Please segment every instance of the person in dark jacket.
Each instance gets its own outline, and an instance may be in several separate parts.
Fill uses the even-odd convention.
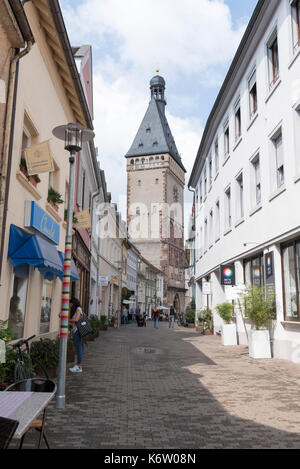
[[[169,328],[174,328],[174,325],[176,314],[174,307],[171,305],[170,304],[169,320]]]

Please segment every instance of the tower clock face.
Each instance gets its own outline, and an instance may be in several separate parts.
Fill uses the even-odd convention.
[[[178,202],[178,190],[177,186],[174,186],[173,189],[173,198],[174,202]]]

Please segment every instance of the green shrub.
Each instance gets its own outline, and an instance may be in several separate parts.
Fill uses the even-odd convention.
[[[229,324],[232,322],[233,316],[233,308],[232,304],[226,302],[218,305],[217,305],[216,309],[219,316],[223,319],[225,323]]]
[[[98,332],[101,326],[101,322],[97,316],[96,315],[92,315],[89,317],[89,321],[92,328],[94,334]]]
[[[188,324],[192,324],[195,323],[195,311],[192,310],[188,308],[186,310],[185,316],[185,320],[186,320]]]
[[[248,286],[245,290],[240,296],[244,311],[245,316],[249,318],[256,330],[264,329],[268,327],[273,319],[275,319],[276,311],[275,294],[267,294],[265,287]]]
[[[52,340],[48,338],[38,340],[34,342],[31,345],[30,353],[33,361],[35,360],[45,367],[53,367],[58,365],[59,359],[59,340]]]

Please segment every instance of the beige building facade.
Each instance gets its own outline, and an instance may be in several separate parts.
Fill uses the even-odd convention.
[[[70,62],[71,53],[67,58],[69,44],[66,37],[58,26],[60,21],[63,23],[58,3],[45,0],[25,2],[24,8],[35,42],[30,51],[20,62],[17,87],[17,95],[12,143],[9,196],[8,194],[6,228],[3,249],[3,261],[0,291],[0,318],[8,321],[13,330],[15,338],[28,336],[32,334],[39,336],[55,334],[59,331],[59,315],[61,307],[62,272],[60,252],[64,252],[65,235],[66,225],[64,221],[64,213],[68,188],[69,168],[68,154],[64,149],[64,142],[53,137],[52,130],[58,125],[74,122],[87,126],[84,109],[78,93],[78,84],[74,78],[72,66],[77,67]],[[35,179],[29,178],[21,164],[25,149],[47,141],[49,142],[49,151],[54,163],[54,171],[41,173]],[[52,181],[65,202],[55,207],[48,203],[48,191]]]

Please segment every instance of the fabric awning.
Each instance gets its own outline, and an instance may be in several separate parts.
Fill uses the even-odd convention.
[[[61,277],[63,273],[63,266],[58,252],[54,245],[37,235],[31,235],[15,225],[10,225],[10,234],[8,256],[14,267],[25,264],[31,265],[38,268],[41,273],[48,279],[52,279],[54,274]]]
[[[72,257],[71,262],[71,281],[74,282],[79,280],[80,278],[79,274],[74,261]],[[63,278],[64,272],[64,253],[60,251],[58,251],[58,253],[60,257],[62,265],[62,271],[61,278]]]

